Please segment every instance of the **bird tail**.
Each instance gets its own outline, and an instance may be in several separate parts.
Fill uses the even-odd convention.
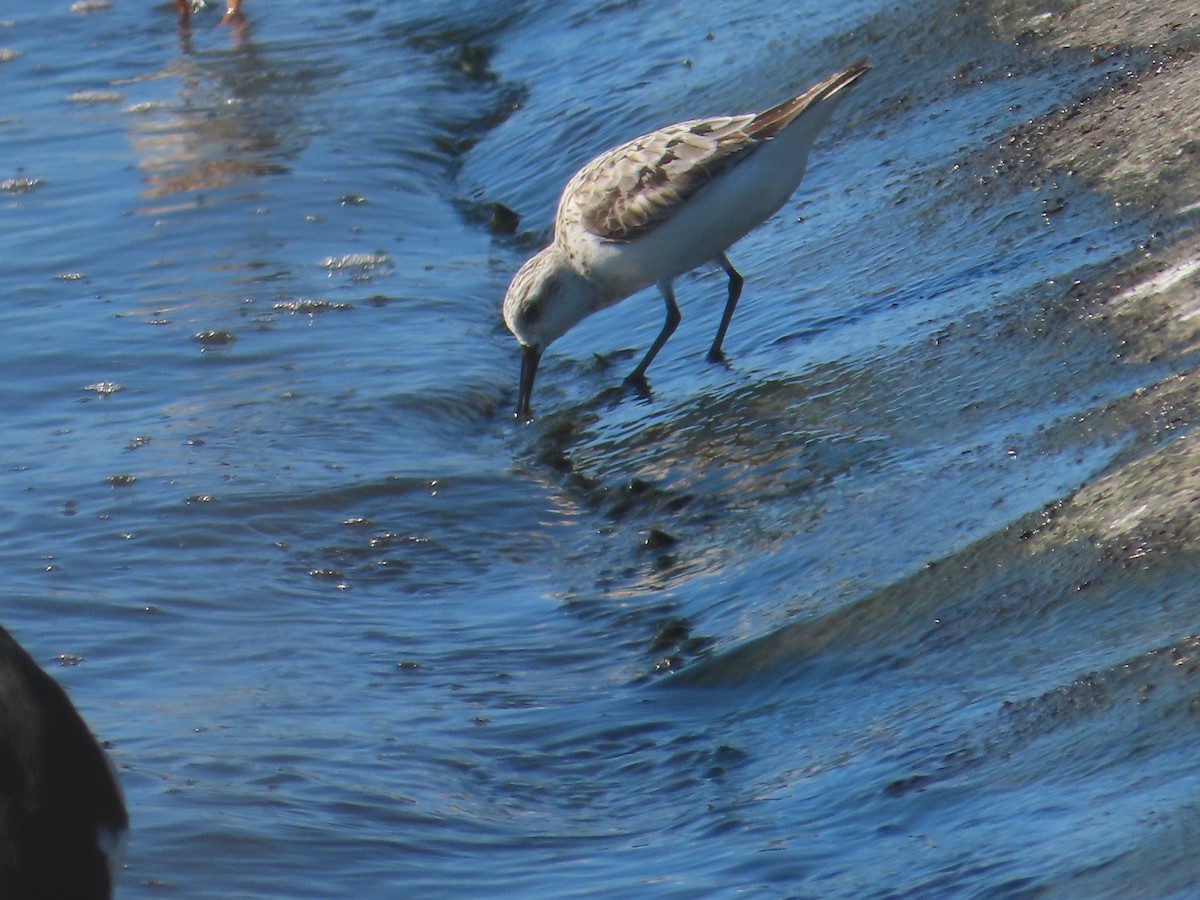
[[[758,114],[744,129],[747,134],[759,140],[767,140],[775,136],[804,112],[836,96],[854,84],[872,68],[865,58],[831,75],[806,91]]]

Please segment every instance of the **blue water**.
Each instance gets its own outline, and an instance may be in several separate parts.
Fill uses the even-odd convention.
[[[1137,444],[1134,429],[1073,426],[1163,375],[1169,363],[1124,363],[1113,339],[1079,312],[1074,290],[1130,257],[1153,226],[1082,184],[996,174],[1006,135],[1101,86],[1114,65],[1002,43],[983,13],[914,5],[368,2],[338,6],[248,0],[245,29],[218,28],[212,9],[181,35],[169,7],[122,1],[92,12],[10,3],[0,16],[0,181],[23,179],[0,194],[0,404],[2,621],[66,687],[118,767],[134,829],[120,896],[995,896],[1187,885],[1197,783],[1185,671],[1193,565],[1186,560],[1076,586],[1093,563],[1076,547],[1049,559],[1025,553],[1015,534]],[[649,400],[608,395],[661,326],[662,303],[650,292],[582,324],[545,355],[531,426],[513,423],[518,354],[498,315],[507,279],[547,234],[558,190],[576,168],[606,146],[674,120],[765,107],[864,54],[877,67],[838,112],[794,201],[730,254],[748,283],[719,368],[702,361],[722,306],[723,275],[700,272],[678,284],[685,321],[652,369]],[[490,202],[522,215],[517,237],[488,232]]]

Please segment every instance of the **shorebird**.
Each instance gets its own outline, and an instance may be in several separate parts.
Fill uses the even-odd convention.
[[[625,382],[644,387],[646,370],[682,319],[672,290],[675,277],[709,262],[719,265],[729,277],[726,306],[708,356],[710,362],[723,360],[722,345],[744,282],[725,254],[727,249],[781,208],[800,185],[814,140],[849,87],[871,69],[864,59],[826,78],[803,93],[759,113],[687,121],[658,130],[604,152],[582,168],[567,184],[558,203],[552,243],[526,262],[514,276],[504,299],[504,320],[523,348],[516,417],[528,419],[536,371],[545,348],[585,317],[654,284],[666,303],[666,320],[657,338]]]
[[[77,900],[106,900],[111,897],[114,874],[120,866],[128,820],[120,789],[108,760],[59,684],[45,673],[8,632],[0,626],[0,896],[8,900],[45,900],[62,897]]]

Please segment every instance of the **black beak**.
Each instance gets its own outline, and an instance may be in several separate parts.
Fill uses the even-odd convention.
[[[531,407],[530,403],[536,374],[542,352],[539,348],[529,345],[522,345],[522,351],[518,403],[515,417],[527,420],[531,418]]]

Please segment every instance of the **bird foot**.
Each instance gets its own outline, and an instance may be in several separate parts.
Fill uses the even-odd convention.
[[[650,385],[642,372],[635,372],[625,378],[623,384],[625,390],[643,398],[648,398],[651,394]]]
[[[227,0],[226,11],[219,25],[238,26],[244,25],[245,21],[245,17],[241,10],[241,6],[242,0]]]

